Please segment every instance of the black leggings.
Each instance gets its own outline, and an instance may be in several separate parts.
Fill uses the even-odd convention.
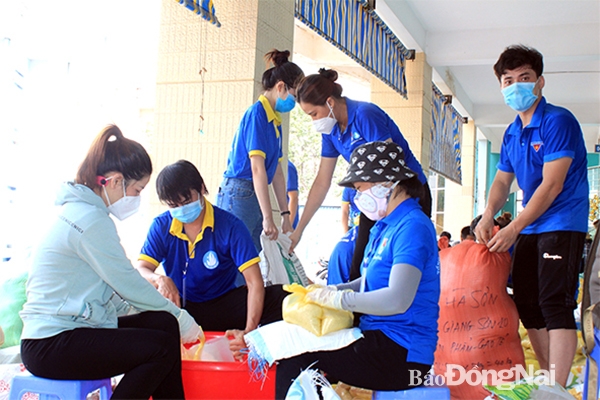
[[[52,337],[41,339],[23,339],[21,345],[21,355],[24,365],[32,374],[49,379],[64,380],[95,380],[108,378],[124,374],[120,382],[113,392],[112,399],[147,399],[151,396],[155,399],[184,399],[184,394],[181,373],[181,356],[179,327],[176,318],[168,312],[146,312],[136,315],[120,317],[118,321],[118,329],[79,328],[63,332]]]
[[[187,300],[185,308],[201,327],[206,331],[225,331],[229,329],[238,329],[242,330],[246,328],[247,308],[247,299],[248,291],[246,286],[241,286],[215,299],[199,303],[195,303]],[[282,320],[282,304],[283,300],[289,293],[284,291],[281,285],[274,285],[265,287],[265,295],[262,315],[260,321],[260,326],[273,322]]]
[[[411,381],[411,369],[419,372],[412,375],[424,378],[431,366],[424,364],[412,362],[407,362],[407,350],[387,337],[384,333],[378,330],[363,331],[364,337],[341,349],[332,351],[323,351],[308,353],[279,361],[276,373],[276,399],[284,399],[291,383],[302,371],[317,361],[313,368],[323,370],[331,384],[341,381],[350,385],[367,389],[376,390],[394,391],[407,389],[419,384]]]
[[[360,267],[363,260],[365,248],[369,241],[370,229],[374,226],[375,222],[366,217],[362,212],[360,216],[358,231],[351,265],[349,279],[352,281],[360,277]],[[431,211],[432,201],[431,192],[427,181],[423,186],[424,193],[420,199],[419,197],[419,203],[424,213],[431,219]]]

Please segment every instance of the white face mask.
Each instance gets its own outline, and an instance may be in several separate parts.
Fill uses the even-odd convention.
[[[115,217],[122,221],[127,218],[136,213],[139,209],[141,200],[141,196],[127,196],[125,188],[125,182],[123,179],[123,188],[124,196],[113,204],[110,204],[110,200],[106,190],[106,186],[103,186],[105,196],[109,204],[107,208]]]
[[[316,131],[323,134],[330,134],[337,122],[331,106],[326,101],[326,104],[329,108],[330,112],[327,117],[312,121]]]

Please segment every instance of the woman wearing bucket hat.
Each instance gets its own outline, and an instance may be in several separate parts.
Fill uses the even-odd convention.
[[[338,76],[337,72],[333,70],[320,69],[318,74],[309,75],[300,82],[297,91],[298,102],[303,111],[311,117],[316,130],[322,135],[321,161],[317,175],[311,188],[299,222],[291,236],[292,242],[291,251],[297,245],[305,228],[322,203],[330,187],[337,159],[341,155],[349,162],[352,151],[365,143],[376,141],[389,141],[397,143],[403,149],[406,165],[415,172],[424,189],[419,197],[419,202],[426,215],[431,215],[431,196],[426,177],[419,162],[410,150],[408,143],[393,120],[378,106],[369,102],[355,101],[342,96],[342,87],[335,82]],[[361,213],[358,234],[351,266],[350,279],[358,278],[360,265],[369,236],[369,231],[375,222]]]
[[[276,398],[284,398],[289,386],[298,373],[318,361],[317,367],[325,372],[331,383],[340,380],[348,384],[374,390],[403,390],[411,387],[411,373],[423,377],[433,364],[437,338],[438,301],[440,292],[438,251],[435,231],[432,223],[422,211],[417,201],[422,189],[416,173],[406,166],[403,149],[395,143],[378,141],[361,145],[352,152],[348,173],[339,184],[348,187],[355,187],[358,191],[356,203],[363,213],[376,221],[371,233],[361,268],[362,276],[349,283],[315,289],[308,293],[309,300],[325,307],[362,313],[359,326],[364,337],[339,350],[305,353],[279,362],[276,379]]]

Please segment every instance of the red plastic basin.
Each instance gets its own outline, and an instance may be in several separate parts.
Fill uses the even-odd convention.
[[[185,394],[186,399],[200,399],[204,400],[215,399],[275,399],[275,379],[276,369],[274,365],[270,368],[265,381],[252,381],[246,362],[207,362],[183,360],[182,365],[182,375]],[[215,337],[224,335],[224,332],[204,332],[207,340]]]

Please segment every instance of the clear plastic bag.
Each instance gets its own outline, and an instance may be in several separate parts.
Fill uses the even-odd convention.
[[[235,361],[232,353],[229,348],[229,340],[224,336],[219,336],[205,341],[203,340],[189,347],[182,345],[182,360],[187,360],[209,362],[233,362]]]

